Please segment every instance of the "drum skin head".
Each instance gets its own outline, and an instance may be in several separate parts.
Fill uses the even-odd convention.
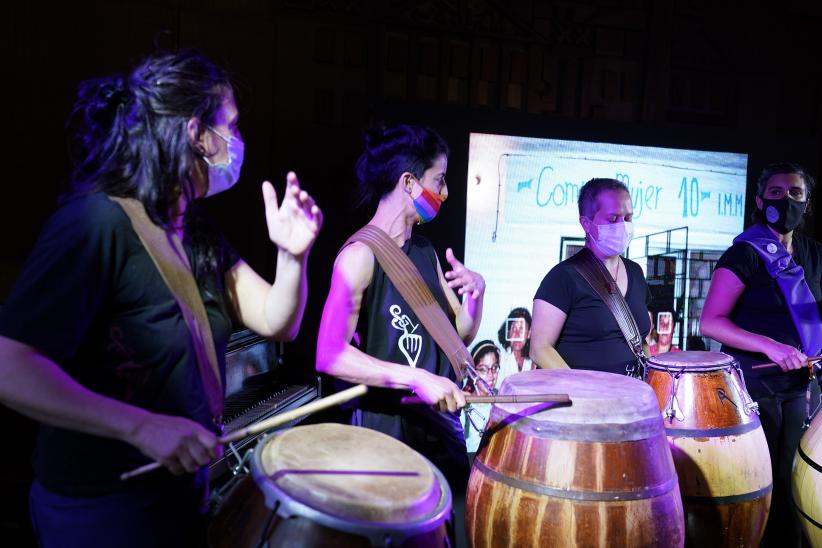
[[[733,358],[727,354],[721,352],[699,351],[683,351],[681,352],[670,352],[658,355],[648,359],[648,365],[652,367],[657,366],[663,368],[691,368],[698,367],[702,369],[713,367],[719,368],[729,366],[733,363]]]
[[[260,461],[269,481],[287,496],[319,511],[343,518],[373,522],[405,522],[424,518],[435,511],[442,495],[442,490],[435,477],[430,462],[406,445],[391,437],[370,429],[338,424],[316,424],[296,427],[266,439],[265,445],[256,451],[260,451]]]
[[[495,408],[509,414],[518,414],[528,410],[529,420],[534,421],[544,420],[569,424],[626,424],[638,421],[659,419],[660,415],[655,393],[647,384],[637,379],[606,372],[566,369],[538,369],[511,375],[504,380],[499,392],[504,395],[555,393],[567,393],[572,401],[571,406],[547,406],[543,404],[495,404]],[[545,411],[534,413],[529,412],[539,405],[548,407]]]

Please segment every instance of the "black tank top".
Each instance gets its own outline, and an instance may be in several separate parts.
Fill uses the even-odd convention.
[[[402,441],[428,458],[442,471],[453,489],[463,489],[466,484],[469,470],[464,436],[458,413],[437,412],[428,406],[400,404],[400,398],[410,393],[404,390],[381,388],[370,388],[368,393],[357,402],[352,420],[353,424],[379,431]],[[452,380],[456,378],[449,361],[387,276],[376,259],[372,279],[365,293],[357,327],[357,334],[361,337],[360,348],[373,357],[398,364],[420,368]],[[435,251],[429,240],[413,234],[401,249],[417,268],[440,306],[454,323],[455,319],[439,281]]]
[[[384,271],[376,259],[372,279],[365,293],[357,327],[361,349],[371,356],[382,360],[427,370],[432,373],[455,380],[451,364]],[[454,325],[454,317],[439,281],[435,251],[430,242],[422,236],[412,235],[401,249],[417,268],[440,306]],[[407,393],[392,389],[372,389],[366,399],[381,403],[380,407],[394,402]]]

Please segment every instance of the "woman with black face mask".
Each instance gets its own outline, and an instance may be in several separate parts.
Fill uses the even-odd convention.
[[[807,357],[818,354],[822,346],[822,326],[819,319],[819,304],[822,300],[822,244],[795,231],[809,212],[814,180],[801,166],[790,162],[768,165],[759,178],[754,216],[755,223],[736,238],[717,264],[701,318],[701,333],[722,343],[722,351],[735,357],[743,367],[749,393],[759,405],[760,417],[770,450],[774,483],[770,515],[761,546],[797,546],[801,545],[801,531],[790,496],[792,463],[802,432],[803,419],[806,415]],[[778,367],[752,370],[751,365],[773,361]]]

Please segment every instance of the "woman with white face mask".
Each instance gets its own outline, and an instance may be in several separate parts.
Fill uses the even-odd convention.
[[[569,261],[565,260],[550,270],[543,280],[534,297],[530,349],[531,359],[541,367],[568,367],[625,374],[627,367],[636,363],[636,359],[608,306]],[[611,279],[628,304],[640,333],[645,336],[650,330],[650,321],[647,308],[649,297],[646,281],[639,265],[621,256],[627,249],[633,235],[633,209],[629,192],[625,184],[613,179],[592,179],[581,188],[578,201],[581,225],[586,235],[585,246],[595,259],[603,263]]]
[[[151,56],[130,73],[82,83],[71,120],[76,165],[72,178],[72,190],[46,225],[0,315],[0,402],[41,423],[34,459],[35,480],[31,488],[30,511],[39,546],[205,546],[205,521],[202,508],[207,489],[208,463],[222,451],[219,441],[226,349],[234,321],[275,340],[292,340],[297,334],[306,301],[306,261],[322,222],[321,212],[290,173],[280,204],[270,182],[261,185],[268,237],[278,250],[275,284],[265,281],[233,251],[197,204],[200,199],[228,189],[239,179],[244,149],[229,75],[200,53],[188,51]],[[119,474],[156,460],[165,468],[123,483]]]

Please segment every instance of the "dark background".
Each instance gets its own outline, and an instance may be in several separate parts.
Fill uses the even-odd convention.
[[[442,254],[450,245],[460,258],[463,251],[468,132],[476,131],[749,153],[749,212],[757,173],[768,162],[793,159],[817,174],[820,150],[820,75],[818,31],[822,17],[822,3],[789,1],[724,5],[705,0],[635,1],[440,0],[436,1],[364,0],[206,0],[90,2],[86,0],[59,4],[39,1],[7,3],[3,19],[5,113],[11,124],[3,124],[5,178],[0,217],[3,251],[0,267],[0,302],[4,301],[46,217],[52,212],[69,175],[64,124],[80,80],[126,70],[159,48],[198,47],[236,75],[246,156],[240,183],[229,192],[209,200],[208,207],[230,241],[258,273],[273,278],[275,250],[267,240],[259,185],[269,177],[281,192],[286,171],[294,170],[325,212],[325,225],[312,253],[309,268],[310,296],[301,335],[286,350],[287,365],[311,371],[318,324],[335,252],[346,237],[367,220],[369,213],[349,207],[356,196],[352,167],[362,147],[361,129],[378,120],[427,124],[440,131],[451,146],[448,175],[450,197],[437,221],[421,228]],[[0,408],[4,428],[0,538],[29,542],[25,502],[33,425],[4,408]]]

